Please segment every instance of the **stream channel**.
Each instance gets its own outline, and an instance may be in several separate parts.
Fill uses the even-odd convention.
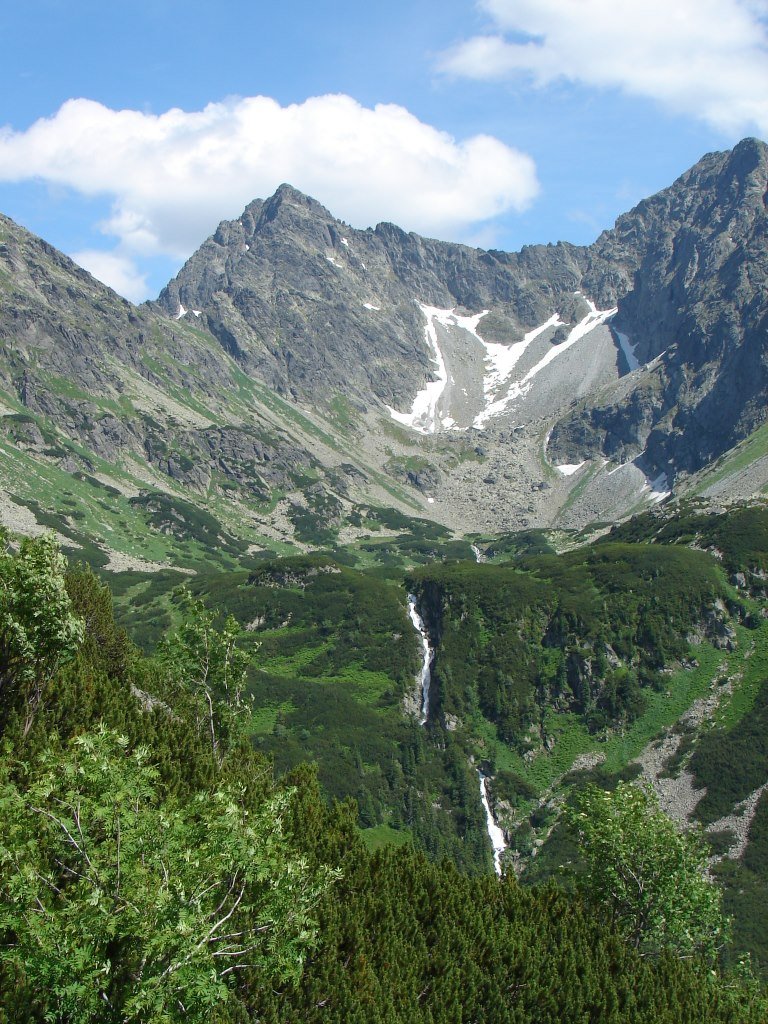
[[[420,635],[423,654],[419,680],[421,694],[420,715],[420,725],[426,724],[429,713],[429,701],[432,665],[434,657],[429,635],[424,622],[417,608],[417,597],[409,593],[408,598],[409,615],[414,626]],[[503,831],[497,824],[493,815],[488,798],[487,789],[487,777],[478,771],[480,782],[480,794],[486,818],[486,826],[493,850],[494,867],[497,874],[501,876],[501,855],[506,847],[506,843]]]
[[[415,595],[409,593],[408,598],[409,615],[414,626],[420,634],[423,654],[419,680],[421,694],[420,715],[420,724],[424,725],[427,721],[429,712],[429,694],[431,678],[431,669],[434,655],[431,647],[429,635],[423,620],[416,607],[417,599]]]

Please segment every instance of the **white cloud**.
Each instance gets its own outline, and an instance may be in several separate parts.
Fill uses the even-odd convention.
[[[480,0],[479,6],[491,16],[495,32],[470,38],[442,56],[440,69],[460,76],[488,80],[523,75],[542,86],[561,78],[595,87],[619,88],[632,95],[652,98],[678,113],[696,117],[727,133],[757,132],[768,137],[768,4],[763,0]]]
[[[320,200],[337,216],[361,228],[385,219],[424,234],[452,237],[466,233],[501,213],[526,207],[539,191],[532,159],[484,134],[459,141],[418,119],[402,107],[386,104],[367,109],[345,95],[326,95],[285,107],[266,97],[235,98],[192,113],[175,108],[157,116],[134,110],[116,111],[84,98],[67,101],[53,117],[39,120],[26,131],[0,130],[0,181],[36,179],[73,188],[83,194],[112,196],[112,213],[100,230],[120,238],[120,253],[110,269],[100,254],[102,273],[126,274],[126,254],[167,254],[179,259],[188,256],[223,218],[237,216],[251,199],[268,197],[283,180]]]
[[[139,302],[147,296],[148,289],[146,277],[139,271],[131,258],[118,253],[98,250],[84,250],[71,254],[72,259],[96,278],[133,302]]]

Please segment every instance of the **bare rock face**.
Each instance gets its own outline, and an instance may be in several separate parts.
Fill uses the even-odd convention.
[[[237,220],[223,222],[154,302],[134,308],[46,244],[0,216],[0,388],[14,417],[1,431],[41,457],[91,472],[89,460],[126,461],[197,495],[242,501],[254,510],[285,498],[307,504],[318,520],[339,502],[395,503],[457,529],[494,531],[553,524],[577,526],[626,514],[643,490],[662,493],[680,476],[703,468],[766,420],[768,375],[768,261],[766,201],[768,146],[749,138],[730,152],[708,155],[669,188],[637,205],[588,248],[559,243],[504,254],[424,238],[387,223],[359,231],[336,219],[317,202],[285,184],[270,199],[253,201]],[[628,470],[613,476],[603,459]]]
[[[269,201],[251,203],[238,221],[224,222],[162,293],[158,304],[174,317],[180,309],[200,310],[200,320],[248,373],[257,377],[283,396],[319,401],[341,393],[364,405],[375,395],[391,402],[429,372],[429,359],[421,343],[422,331],[417,304],[404,300],[401,282],[382,280],[382,247],[375,233],[356,232],[337,221],[318,203],[284,184]],[[431,281],[430,293],[440,290],[440,299],[448,301],[447,291]]]
[[[646,367],[632,391],[585,405],[554,428],[551,447],[574,458],[597,451],[611,455],[620,443],[635,454],[643,451],[652,470],[666,471],[670,481],[678,471],[694,471],[712,460],[765,421],[768,384],[768,147],[755,139],[746,139],[731,152],[710,154],[663,192],[639,204],[591,247],[604,260],[626,260],[629,251],[639,255],[630,286],[618,299],[618,311],[612,326],[628,338],[640,363]]]
[[[424,317],[418,305],[448,310],[493,311],[479,333],[501,343],[519,342],[527,331],[545,321],[556,311],[570,309],[583,278],[584,250],[567,245],[529,247],[518,254],[495,253],[423,238],[386,223],[360,232],[334,219],[321,205],[284,184],[269,201],[252,203],[237,221],[222,223],[161,294],[157,303],[171,317],[182,309],[199,311],[200,320],[245,367],[280,393],[318,402],[341,392],[366,407],[373,400],[401,408],[435,373],[431,355],[424,342]],[[595,292],[601,299],[613,289],[600,287]]]
[[[631,460],[643,452],[649,473],[692,471],[712,460],[764,420],[766,385],[766,175],[768,148],[750,138],[728,153],[710,154],[666,190],[640,204],[588,248],[559,244],[525,247],[520,253],[489,252],[418,237],[387,223],[359,232],[334,219],[320,204],[284,184],[270,200],[253,202],[237,221],[223,223],[161,294],[159,304],[170,316],[190,308],[244,367],[282,394],[321,403],[342,392],[364,409],[379,403],[406,410],[416,393],[435,377],[435,364],[424,338],[424,319],[417,304],[468,313],[489,311],[476,330],[485,341],[512,346],[557,312],[563,323],[548,338],[556,346],[584,313],[576,308],[586,295],[599,309],[619,308],[611,323],[615,342],[622,334],[639,367],[634,380],[597,395],[571,378],[578,407],[570,412],[551,402],[537,403],[563,415],[549,438],[553,460],[574,463],[595,455]],[[627,370],[627,359],[614,344],[616,360]],[[517,422],[526,422],[532,415],[518,409]]]

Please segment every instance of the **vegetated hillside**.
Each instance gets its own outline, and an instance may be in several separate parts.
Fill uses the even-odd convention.
[[[659,794],[664,807],[685,828],[700,822],[717,860],[714,871],[727,885],[727,904],[736,917],[735,945],[751,950],[764,966],[768,961],[768,932],[761,909],[766,890],[765,817],[767,813],[768,755],[763,738],[768,674],[768,621],[766,615],[768,548],[768,507],[761,505],[714,513],[692,504],[671,512],[657,511],[625,523],[594,544],[560,556],[520,554],[508,567],[451,565],[419,570],[411,584],[419,591],[438,646],[433,673],[433,710],[491,774],[491,803],[509,838],[508,860],[524,878],[541,879],[576,858],[558,823],[564,801],[592,778],[614,786],[618,778],[642,776]]]
[[[254,669],[249,675],[248,690],[254,701],[252,732],[255,748],[270,756],[281,775],[307,760],[317,764],[318,777],[328,798],[357,800],[359,824],[373,845],[385,839],[406,842],[412,838],[435,858],[447,856],[468,872],[487,871],[491,866],[475,775],[462,750],[449,743],[433,744],[418,723],[415,689],[420,658],[401,580],[394,581],[338,564],[326,556],[304,556],[263,563],[256,571],[224,574],[189,580],[189,591],[223,614],[233,614],[243,630],[242,643],[254,651]],[[168,624],[179,619],[181,599],[150,590],[144,595],[148,605],[125,618],[137,636],[147,636],[147,619],[153,626],[163,614]],[[406,704],[415,710],[406,715]]]
[[[765,504],[733,510],[726,515],[711,512],[694,502],[681,508],[676,514],[643,516],[612,530],[612,535],[667,544],[691,544],[709,551],[718,561],[747,608],[746,630],[738,630],[738,644],[717,666],[716,691],[720,693],[714,713],[701,723],[685,721],[678,727],[679,745],[670,758],[669,773],[674,780],[690,773],[699,800],[691,810],[691,818],[704,827],[719,861],[714,867],[715,875],[726,885],[726,904],[736,921],[735,938],[740,947],[752,950],[764,966],[768,961],[768,933],[762,908],[768,895],[768,748],[766,742],[768,691],[768,637],[766,603],[768,596],[768,512]]]
[[[640,759],[668,731],[680,738],[693,728],[683,717],[701,702],[710,702],[697,727],[714,744],[720,715],[728,728],[744,729],[753,769],[731,792],[727,756],[716,786],[685,756],[689,748],[670,748],[668,772],[683,781],[690,772],[712,789],[708,802],[725,786],[724,815],[768,778],[762,746],[747,739],[760,729],[758,692],[768,674],[765,656],[768,623],[764,617],[767,513],[765,507],[745,507],[714,515],[696,507],[639,517],[597,542],[557,555],[543,534],[529,533],[497,540],[480,555],[508,560],[481,564],[455,558],[468,552],[437,536],[415,545],[409,534],[346,550],[344,565],[332,554],[264,562],[255,570],[193,578],[188,586],[210,606],[234,614],[256,656],[248,687],[255,700],[252,728],[256,748],[270,755],[281,773],[308,759],[315,763],[326,795],[357,800],[359,824],[369,842],[413,842],[434,857],[448,855],[467,872],[488,871],[491,863],[476,769],[486,773],[494,815],[507,834],[506,868],[534,877],[548,874],[573,856],[555,825],[569,788],[594,776],[611,781],[640,774]],[[169,581],[154,579],[120,597],[120,613],[137,637],[149,638],[158,623],[178,621],[180,601],[168,598]],[[417,682],[421,645],[407,613],[407,592],[415,593],[435,650],[428,722],[420,726]],[[738,941],[766,960],[768,937],[744,898],[738,908]],[[711,837],[717,851],[731,853],[718,871],[743,871],[760,853],[746,820],[747,854]],[[758,890],[765,877],[762,867],[750,876]],[[734,908],[739,889],[728,889]],[[709,757],[716,775],[720,757]],[[760,829],[763,803],[753,828]]]
[[[439,645],[435,671],[437,701],[434,714],[462,723],[463,719],[478,712],[496,727],[499,738],[522,754],[553,744],[546,730],[546,713],[554,711],[576,714],[590,732],[634,721],[645,709],[644,690],[663,687],[660,670],[688,654],[687,633],[714,613],[716,602],[726,596],[721,575],[711,558],[696,550],[602,543],[561,555],[522,556],[513,566],[451,566],[421,569],[412,579]]]
[[[3,657],[0,867],[4,905],[0,925],[0,1020],[9,1024],[114,1024],[158,1018],[194,1024],[309,1021],[455,1024],[464,1020],[519,1024],[549,1019],[572,1022],[760,1024],[766,1003],[757,990],[695,957],[678,958],[673,950],[642,957],[597,908],[552,886],[523,889],[511,878],[468,878],[446,862],[436,866],[410,848],[369,854],[357,836],[350,804],[324,805],[310,769],[302,768],[276,783],[266,761],[243,741],[235,678],[225,674],[235,662],[229,625],[191,607],[151,660],[139,655],[113,621],[108,592],[89,573],[69,572],[64,592],[60,564],[49,544],[34,543],[0,557],[4,619],[17,627],[0,633]],[[254,582],[266,589],[340,575],[321,563],[266,569]],[[38,898],[32,915],[23,895],[33,890]],[[36,582],[38,602],[26,600]]]

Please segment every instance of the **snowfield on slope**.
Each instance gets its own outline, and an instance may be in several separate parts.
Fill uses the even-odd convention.
[[[399,411],[388,405],[387,410],[393,420],[424,435],[434,434],[448,430],[484,429],[490,421],[509,411],[516,400],[529,394],[550,365],[595,329],[607,323],[617,312],[616,308],[600,310],[589,300],[585,299],[589,312],[572,326],[566,338],[557,345],[547,344],[547,332],[567,325],[557,312],[525,334],[522,340],[508,344],[484,340],[478,332],[480,322],[490,311],[486,309],[474,314],[462,314],[453,309],[442,309],[419,302],[419,307],[425,318],[424,337],[432,366],[432,378],[416,394],[408,411]],[[561,372],[573,374],[573,365]],[[551,371],[544,376],[551,379]]]

